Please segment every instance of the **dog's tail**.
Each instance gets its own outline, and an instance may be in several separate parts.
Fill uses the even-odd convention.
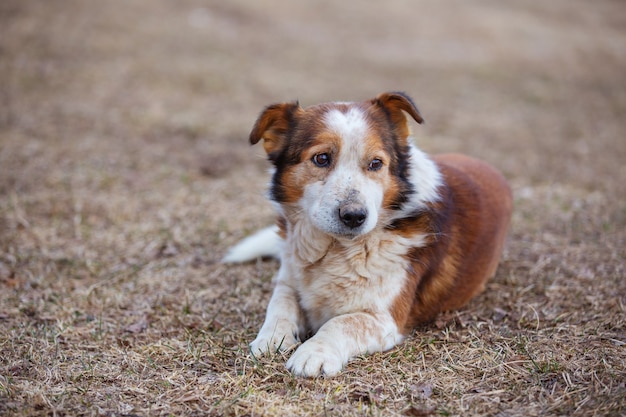
[[[278,226],[272,226],[261,230],[246,238],[231,248],[229,250],[222,260],[223,263],[241,263],[265,257],[270,257],[280,259],[280,251],[282,246],[283,240],[278,234]]]

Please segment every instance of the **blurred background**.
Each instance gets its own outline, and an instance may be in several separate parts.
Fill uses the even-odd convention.
[[[78,143],[84,152],[114,152],[123,150],[126,142],[158,143],[185,158],[180,148],[192,149],[189,155],[211,152],[210,146],[245,146],[247,132],[263,105],[298,98],[304,106],[322,101],[367,99],[387,90],[403,90],[412,96],[425,116],[426,125],[417,129],[418,143],[429,151],[460,150],[497,162],[509,177],[531,183],[574,182],[586,187],[604,187],[606,177],[624,176],[623,160],[612,156],[625,156],[623,120],[626,98],[625,6],[619,1],[605,0],[592,4],[582,1],[531,2],[459,1],[450,2],[393,0],[382,3],[315,1],[300,3],[266,0],[256,1],[105,2],[91,3],[70,0],[59,2],[37,1],[4,1],[1,6],[1,103],[3,166],[22,166],[37,145],[46,146],[53,139],[62,147]]]

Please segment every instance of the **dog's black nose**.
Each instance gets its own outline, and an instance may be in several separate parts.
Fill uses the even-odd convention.
[[[348,206],[339,209],[339,216],[342,222],[347,226],[351,228],[355,228],[361,226],[367,218],[367,212],[361,207]]]

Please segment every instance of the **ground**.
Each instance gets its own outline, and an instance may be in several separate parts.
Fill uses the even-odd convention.
[[[626,6],[620,0],[572,0],[499,2],[494,0],[331,2],[151,0],[89,2],[4,0],[0,5],[0,415],[25,416],[100,415],[106,416],[193,415],[272,416],[295,415],[474,415],[478,416],[626,415]],[[413,126],[416,143],[426,152],[465,152],[494,164],[508,177],[516,196],[512,228],[498,273],[485,292],[460,311],[446,313],[390,351],[357,358],[336,378],[299,379],[285,371],[283,355],[255,359],[246,350],[263,320],[277,263],[268,261],[228,267],[218,262],[230,245],[273,220],[272,208],[265,198],[269,166],[260,147],[249,147],[246,137],[258,113],[266,104],[297,99],[304,105],[333,100],[363,100],[389,90],[402,90],[414,97],[427,123]]]

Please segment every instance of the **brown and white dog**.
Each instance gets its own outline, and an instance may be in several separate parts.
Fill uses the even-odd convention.
[[[225,262],[240,262],[267,255],[278,255],[281,262],[264,324],[250,347],[254,354],[289,349],[303,341],[287,362],[288,369],[300,376],[336,375],[353,356],[369,352],[384,351],[397,345],[417,324],[429,322],[440,312],[460,308],[483,289],[487,279],[495,274],[509,225],[512,207],[511,191],[502,175],[484,162],[457,154],[429,157],[413,145],[405,112],[420,124],[424,121],[412,100],[402,92],[382,93],[372,100],[353,103],[335,102],[303,108],[296,102],[271,105],[262,112],[250,134],[251,144],[261,141],[274,168],[270,194],[278,212],[278,228],[264,230],[235,246],[225,258]]]

